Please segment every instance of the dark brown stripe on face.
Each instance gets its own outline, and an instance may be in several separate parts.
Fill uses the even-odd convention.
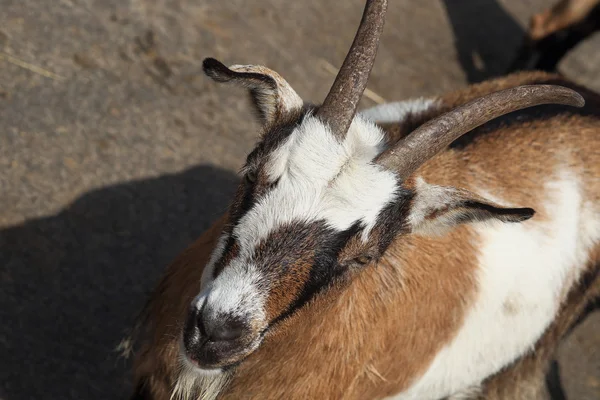
[[[315,107],[307,103],[304,108],[282,117],[269,131],[264,134],[262,139],[252,152],[248,155],[244,169],[252,171],[257,177],[256,181],[251,181],[244,177],[238,187],[234,198],[229,209],[230,216],[227,230],[229,237],[222,256],[215,266],[213,274],[213,278],[217,277],[223,270],[239,253],[239,247],[231,233],[245,215],[249,212],[259,199],[266,195],[269,191],[276,187],[277,182],[268,182],[265,170],[270,153],[281,145],[285,140],[302,121],[305,115]]]
[[[287,301],[283,302],[273,298],[269,297],[268,304],[276,302],[280,304],[286,303],[284,307],[278,307],[277,313],[270,313],[270,321],[269,328],[289,317],[313,298],[318,293],[329,286],[334,280],[346,271],[338,264],[338,256],[350,239],[360,233],[364,229],[358,221],[345,231],[336,231],[326,227],[324,221],[319,221],[306,228],[305,232],[309,234],[309,240],[304,241],[304,245],[309,245],[311,248],[302,264],[305,269],[302,274],[301,286],[295,286],[300,289],[292,296],[286,296]],[[286,287],[282,285],[280,291]],[[277,281],[277,285],[282,284]]]
[[[371,233],[369,240],[377,244],[377,257],[381,256],[396,237],[400,234],[409,232],[407,222],[411,204],[415,195],[413,191],[400,186],[398,189],[394,200],[384,207],[378,216],[377,222]]]
[[[269,295],[266,305],[267,320],[271,320],[285,310],[302,289],[309,276],[314,260],[315,249],[323,235],[321,223],[306,224],[302,223],[295,223],[280,227],[263,240],[255,250],[254,262],[264,277],[269,287]]]
[[[255,202],[254,192],[256,184],[248,181],[247,179],[242,179],[242,181],[239,185],[229,211],[230,217],[230,224],[233,228],[239,221],[251,208]]]
[[[266,262],[259,264],[266,269],[265,274],[272,266],[276,266],[270,273],[271,294],[267,302],[269,327],[273,326],[289,317],[311,300],[315,295],[328,287],[347,271],[339,263],[340,255],[349,244],[361,241],[360,248],[375,248],[375,257],[379,257],[396,237],[407,230],[407,217],[414,194],[411,190],[400,188],[394,200],[385,207],[380,214],[376,225],[370,233],[368,243],[364,245],[358,236],[362,233],[363,227],[359,221],[346,230],[340,232],[326,227],[324,220],[308,225],[294,225],[283,228],[265,242],[263,251],[267,254],[271,251],[279,258],[272,259],[264,258]]]
[[[230,262],[238,256],[240,250],[238,245],[234,237],[230,234],[227,241],[222,257],[217,262],[214,268],[213,275],[213,279],[217,277]]]

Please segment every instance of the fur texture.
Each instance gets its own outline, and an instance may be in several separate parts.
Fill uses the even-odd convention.
[[[519,112],[475,129],[418,170],[413,179],[405,182],[407,190],[417,191],[420,184],[464,189],[480,198],[508,207],[527,206],[537,210],[534,218],[517,224],[493,223],[464,225],[437,236],[398,235],[378,262],[355,272],[346,284],[336,284],[321,292],[267,334],[261,346],[229,374],[190,379],[186,371],[179,380],[178,339],[186,307],[199,290],[200,265],[205,264],[222,228],[218,224],[174,263],[148,306],[146,326],[151,337],[144,342],[137,363],[137,376],[158,400],[179,384],[178,393],[194,393],[198,399],[200,387],[217,387],[221,398],[365,398],[432,399],[459,394],[481,384],[483,396],[509,399],[510,390],[497,389],[512,368],[519,377],[531,369],[534,381],[542,374],[552,351],[566,330],[555,326],[570,326],[583,307],[591,286],[581,285],[581,278],[597,271],[600,259],[599,177],[600,173],[600,101],[597,95],[578,87],[588,103],[582,111],[550,106]],[[441,97],[433,108],[408,116],[395,127],[385,125],[388,141],[394,141],[436,114],[492,91],[522,84],[560,81],[559,77],[542,74],[516,74]],[[272,163],[267,179],[272,179],[287,170],[294,161]],[[278,151],[291,151],[295,143],[279,141]],[[347,226],[343,217],[330,217],[341,227]],[[377,241],[381,231],[374,229],[368,240]],[[368,222],[368,213],[355,212]],[[503,392],[507,397],[492,397]]]

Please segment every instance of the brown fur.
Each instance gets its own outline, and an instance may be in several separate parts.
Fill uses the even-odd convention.
[[[553,7],[533,16],[530,21],[529,34],[530,38],[534,40],[539,40],[551,34],[566,28],[579,22],[585,18],[588,14],[599,2],[599,0],[559,0]]]
[[[392,245],[379,263],[357,272],[349,284],[341,284],[319,295],[268,335],[261,347],[238,367],[222,399],[266,398],[304,399],[309,398],[339,398],[350,399],[383,398],[407,388],[427,367],[439,349],[453,338],[476,294],[474,250],[478,244],[470,226],[461,226],[442,237],[401,236]],[[600,147],[600,101],[597,95],[579,88],[587,102],[585,111],[575,111],[564,108],[525,121],[508,118],[501,123],[486,124],[471,133],[472,138],[428,161],[417,173],[431,183],[458,187],[475,191],[485,189],[517,206],[532,207],[538,211],[536,218],[548,218],[540,197],[541,181],[552,175],[556,154],[569,150],[569,166],[580,174],[587,199],[597,202],[600,194],[600,159],[597,151]],[[217,223],[171,265],[147,309],[147,336],[136,359],[136,379],[147,383],[154,399],[168,399],[176,375],[179,334],[189,302],[198,291],[201,272],[223,223]],[[588,298],[597,293],[597,284],[573,290],[558,319],[538,343],[538,351],[521,359],[514,365],[489,381],[484,392],[490,399],[515,398],[519,385],[514,385],[508,378],[539,381],[559,340],[580,312]],[[535,73],[524,73],[485,83],[442,97],[442,111],[489,92],[522,84],[561,80],[558,76]],[[600,265],[600,254],[595,254],[589,268],[590,274]],[[535,115],[526,110],[519,115]]]
[[[464,310],[475,293],[471,277],[476,265],[464,263],[459,252],[448,254],[447,249],[455,239],[469,243],[469,233],[464,229],[460,229],[438,241],[422,238],[408,238],[389,251],[386,258],[377,265],[361,271],[353,278],[351,286],[334,289],[319,297],[289,320],[281,331],[266,339],[260,350],[242,364],[225,398],[260,398],[264,396],[264,388],[268,386],[268,398],[376,398],[392,394],[411,383],[411,378],[424,370],[447,338],[451,337],[461,324]],[[410,259],[417,267],[398,272],[393,264],[404,265]],[[430,325],[418,330],[411,329],[411,325],[419,325],[426,320],[432,321]],[[441,271],[429,266],[444,263],[448,267]],[[420,302],[432,302],[431,307],[413,307]],[[299,371],[298,365],[310,366]],[[392,314],[388,311],[390,307],[396,308]],[[393,290],[379,290],[385,286]]]
[[[308,242],[303,241],[303,247],[294,249],[289,252],[294,255],[289,257],[292,261],[283,272],[274,272],[273,282],[269,290],[269,295],[266,303],[266,307],[267,320],[272,321],[280,315],[285,312],[286,309],[300,293],[306,280],[307,282],[315,252],[311,249],[315,246],[314,240],[308,237]],[[291,229],[287,227],[273,233],[273,237],[282,237],[286,238],[292,236],[282,231]],[[261,254],[263,251],[262,247],[268,248],[264,244],[270,239],[268,238],[257,248],[257,254]],[[283,248],[288,248],[294,244],[283,243],[279,246]]]

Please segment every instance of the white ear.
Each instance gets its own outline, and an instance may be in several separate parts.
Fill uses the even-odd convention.
[[[203,67],[205,74],[218,82],[231,82],[239,84],[249,89],[255,108],[262,123],[266,126],[270,126],[281,118],[286,114],[303,108],[303,101],[287,82],[279,74],[272,70],[263,66],[255,65],[235,65],[228,68],[217,60],[210,58],[203,60]]]
[[[505,222],[519,222],[524,221],[532,217],[536,211],[530,208],[506,208],[485,199],[469,191],[452,187],[439,186],[426,183],[423,179],[418,178],[415,188],[415,192],[408,218],[409,225],[413,233],[428,235],[436,235],[443,234],[455,226],[468,222],[495,220]]]

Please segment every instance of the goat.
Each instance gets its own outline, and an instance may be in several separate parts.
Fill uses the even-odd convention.
[[[528,34],[531,39],[536,40],[540,40],[556,32],[567,28],[581,22],[588,17],[593,10],[598,4],[600,0],[559,0],[553,7],[535,15],[531,18],[529,30]]]
[[[559,0],[554,6],[532,16],[527,34],[508,72],[513,72],[517,70],[533,69],[554,72],[562,58],[571,50],[581,42],[600,29],[600,0]]]
[[[135,399],[194,398],[203,399],[278,398],[293,399],[429,399],[474,397],[503,398],[542,389],[527,389],[527,382],[507,389],[508,378],[529,375],[535,387],[550,360],[553,348],[592,298],[599,293],[600,240],[600,96],[555,75],[540,72],[515,74],[435,98],[385,104],[357,114],[357,107],[374,62],[387,4],[385,0],[368,0],[356,36],[326,99],[319,107],[305,103],[279,74],[263,66],[244,65],[226,66],[211,58],[204,61],[205,74],[219,82],[236,83],[248,88],[264,130],[259,143],[246,159],[242,179],[228,212],[172,264],[149,301],[138,332],[144,338],[135,363]]]
[[[170,266],[144,310],[143,319],[146,334],[135,359],[135,372],[136,392],[132,399],[169,399],[180,370],[178,363],[179,346],[178,341],[181,327],[179,321],[184,320],[189,301],[194,297],[203,269],[196,267],[207,263],[220,235],[227,217],[223,216],[218,220],[175,261]],[[586,306],[593,304],[594,299],[600,299],[600,276],[597,269],[589,272],[570,292],[555,320],[535,345],[534,349],[500,372],[487,379],[475,393],[474,399],[497,400],[521,400],[548,399],[545,376],[558,344],[571,328],[585,314]],[[269,398],[268,394],[262,398]]]

